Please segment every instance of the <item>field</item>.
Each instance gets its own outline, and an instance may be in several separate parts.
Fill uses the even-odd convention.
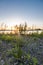
[[[0,34],[0,65],[43,65],[43,32],[40,34],[36,33],[29,35],[18,35],[8,34],[10,35],[6,34],[7,35],[3,34]]]

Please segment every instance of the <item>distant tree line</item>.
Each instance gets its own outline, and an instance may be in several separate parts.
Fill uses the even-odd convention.
[[[27,25],[26,21],[24,24],[20,24],[19,26],[17,25],[13,26],[12,25],[10,29],[6,24],[2,23],[0,26],[0,31],[1,29],[4,34],[7,29],[8,33],[10,32],[10,34],[18,34],[19,32],[20,35],[25,34],[27,34],[27,31],[32,30],[30,31],[35,30],[38,34],[39,30],[42,30],[39,28],[34,28],[34,26],[32,26],[32,28],[27,26]],[[28,28],[28,29],[27,30],[27,28]]]

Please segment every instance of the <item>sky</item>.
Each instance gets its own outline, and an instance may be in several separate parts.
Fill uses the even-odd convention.
[[[0,0],[0,25],[3,23],[9,25],[7,26],[12,26],[18,24],[19,26],[20,22],[22,24],[24,24],[26,21],[28,25],[31,26],[33,25],[41,27],[42,26],[43,28],[43,0]]]

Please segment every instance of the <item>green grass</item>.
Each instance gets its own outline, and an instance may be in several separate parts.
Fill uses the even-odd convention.
[[[20,35],[20,36],[17,36],[17,35],[8,35],[8,34],[5,35],[5,34],[0,35],[0,48],[2,43],[2,41],[6,41],[6,43],[8,43],[9,44],[10,42],[11,46],[13,46],[13,47],[11,47],[11,49],[6,50],[6,55],[8,55],[9,57],[13,56],[15,60],[16,59],[19,62],[18,65],[28,65],[29,64],[29,65],[38,65],[38,61],[36,57],[32,57],[30,53],[27,53],[23,50],[22,47],[27,46],[27,44],[30,44],[37,41],[37,38],[43,38],[43,32],[41,32],[40,34],[36,33],[27,36],[27,35]],[[26,61],[28,61],[28,64],[25,64]],[[33,47],[33,51],[35,46]],[[10,59],[10,62],[12,59]],[[5,64],[7,65],[5,61]],[[29,52],[29,51],[28,51]],[[20,62],[19,61],[20,61]],[[25,62],[24,61],[25,61]]]

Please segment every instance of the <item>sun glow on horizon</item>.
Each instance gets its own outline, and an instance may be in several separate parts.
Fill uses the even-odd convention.
[[[43,28],[43,26],[42,26],[43,24],[42,25],[41,24],[39,25],[34,23],[35,22],[29,19],[29,20],[26,20],[21,17],[17,17],[17,18],[16,17],[8,17],[8,18],[3,18],[3,19],[0,19],[0,27],[2,25],[4,26],[6,24],[7,25],[7,29],[10,29],[11,30],[11,29],[14,29],[14,26],[18,25],[19,26],[20,24],[23,24],[24,25],[25,24],[25,21],[27,23],[27,26],[31,28],[33,26],[33,28]],[[34,23],[34,24],[33,24]]]
[[[0,24],[4,23],[5,24],[9,26],[10,27],[16,25],[22,24],[26,21],[20,17],[14,18],[16,17],[8,17],[10,18],[6,18],[0,19]]]

